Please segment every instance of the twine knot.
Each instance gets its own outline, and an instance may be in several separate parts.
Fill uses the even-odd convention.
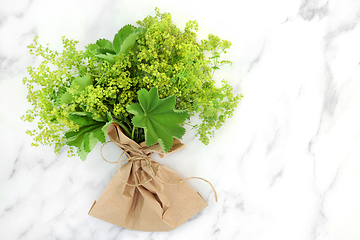
[[[153,178],[152,177],[156,177],[161,183],[168,185],[175,185],[183,183],[185,181],[192,179],[197,179],[202,180],[206,182],[212,187],[215,197],[216,203],[217,201],[217,195],[216,191],[214,187],[208,180],[198,177],[191,177],[183,179],[177,182],[169,183],[165,182],[156,175],[156,172],[153,166],[152,162],[153,162],[151,157],[150,156],[151,153],[148,154],[143,151],[140,149],[132,148],[127,145],[112,141],[107,141],[109,142],[106,142],[102,145],[100,150],[100,154],[104,161],[114,164],[118,164],[118,170],[120,179],[127,185],[130,186],[136,187],[141,186],[153,180]],[[136,184],[131,184],[126,181],[122,178],[120,173],[121,165],[122,162],[133,162],[136,161],[144,161],[146,162],[146,166],[151,170],[153,176],[150,177],[150,178],[140,183]],[[113,142],[123,150],[123,152],[120,156],[118,161],[114,162],[113,162],[106,160],[102,154],[102,150],[104,146],[111,142]],[[127,159],[121,160],[121,159],[124,154],[127,156]]]

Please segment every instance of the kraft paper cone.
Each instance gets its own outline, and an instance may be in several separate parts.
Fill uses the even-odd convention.
[[[124,150],[125,147],[133,149],[135,151],[127,151],[128,158],[135,157],[137,160],[130,161],[124,164],[115,174],[100,197],[98,201],[95,201],[89,212],[89,215],[119,226],[129,229],[144,231],[169,231],[178,227],[207,206],[206,201],[176,173],[169,168],[156,162],[149,160],[149,156],[153,153],[157,153],[162,157],[185,147],[180,141],[175,140],[171,151],[164,154],[160,146],[156,145],[147,148],[144,143],[138,144],[127,137],[123,134],[118,124],[111,124],[108,130],[108,133],[111,140]],[[144,156],[142,160],[140,155]]]

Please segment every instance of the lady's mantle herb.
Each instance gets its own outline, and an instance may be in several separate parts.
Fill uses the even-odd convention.
[[[30,78],[23,78],[29,92],[28,101],[34,106],[21,118],[26,121],[38,120],[38,129],[26,131],[34,138],[34,145],[42,144],[47,145],[54,144],[56,154],[64,145],[70,145],[69,154],[73,154],[74,146],[83,160],[98,141],[103,142],[108,122],[115,121],[120,124],[126,134],[137,142],[148,140],[143,127],[132,121],[134,111],[127,111],[130,104],[139,103],[138,92],[156,88],[160,99],[171,97],[176,99],[175,110],[186,110],[188,114],[185,123],[190,125],[190,118],[197,114],[202,123],[193,126],[199,139],[206,145],[214,134],[214,129],[218,129],[232,113],[243,95],[232,95],[232,87],[223,79],[221,87],[216,87],[213,78],[214,72],[225,64],[232,64],[227,60],[220,60],[220,56],[231,46],[230,42],[219,38],[211,34],[200,43],[196,41],[197,21],[187,21],[184,31],[179,30],[172,22],[171,15],[167,13],[161,14],[157,8],[155,17],[149,16],[138,22],[139,27],[128,25],[124,26],[115,36],[113,41],[99,39],[96,43],[87,45],[86,50],[76,50],[77,41],[67,39],[63,37],[63,52],[59,53],[41,45],[36,36],[33,44],[29,45],[30,53],[41,57],[45,60],[37,67],[28,67]],[[205,52],[211,52],[211,57],[205,57]],[[91,125],[83,119],[92,120]],[[166,144],[164,151],[170,149]],[[155,144],[152,138],[151,144]]]

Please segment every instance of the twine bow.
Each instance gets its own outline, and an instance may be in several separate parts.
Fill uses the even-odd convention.
[[[202,180],[206,182],[212,187],[214,194],[216,202],[217,202],[217,195],[216,191],[214,187],[208,180],[198,177],[191,177],[183,179],[177,182],[168,183],[163,181],[164,180],[160,179],[153,167],[152,162],[153,162],[150,156],[145,153],[140,149],[138,149],[132,148],[124,144],[117,142],[112,141],[108,141],[102,145],[100,150],[100,154],[104,161],[114,164],[118,164],[118,170],[120,179],[127,185],[130,186],[136,187],[141,186],[153,180],[154,176],[155,177],[162,183],[166,185],[175,185],[180,184],[188,180],[193,179],[197,179]],[[121,163],[128,161],[127,162],[141,161],[145,161],[151,172],[153,176],[150,178],[140,183],[136,184],[131,184],[124,180],[121,176],[120,171],[121,167]],[[118,161],[114,162],[109,161],[105,159],[102,153],[102,150],[104,146],[111,142],[113,142],[120,147],[123,151],[123,152],[120,156]],[[121,160],[121,159],[124,154],[127,156],[127,159]]]

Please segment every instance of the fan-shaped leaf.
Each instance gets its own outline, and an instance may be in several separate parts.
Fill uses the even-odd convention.
[[[96,44],[101,48],[111,49],[111,50],[113,49],[112,44],[112,42],[106,39],[100,39],[96,41]]]
[[[136,28],[134,26],[130,25],[125,25],[115,34],[113,42],[113,48],[117,55],[118,54],[120,53],[121,46],[123,42],[131,33],[135,32]]]
[[[85,160],[88,153],[95,147],[96,143],[100,141],[100,142],[105,143],[107,134],[107,129],[111,121],[105,122],[100,122],[95,120],[90,117],[91,113],[79,112],[69,114],[69,118],[73,121],[79,124],[80,126],[78,131],[69,131],[65,133],[65,140],[68,145],[77,147],[77,152],[79,156],[82,160]]]
[[[173,142],[173,138],[181,139],[185,133],[185,129],[180,126],[188,116],[186,109],[181,111],[174,109],[176,103],[175,94],[165,99],[159,99],[158,92],[155,87],[148,91],[142,88],[138,93],[139,103],[134,103],[127,106],[127,111],[135,115],[132,119],[132,122],[135,126],[144,128],[145,132],[145,142],[147,146],[153,145],[158,141],[165,153],[171,149]]]

